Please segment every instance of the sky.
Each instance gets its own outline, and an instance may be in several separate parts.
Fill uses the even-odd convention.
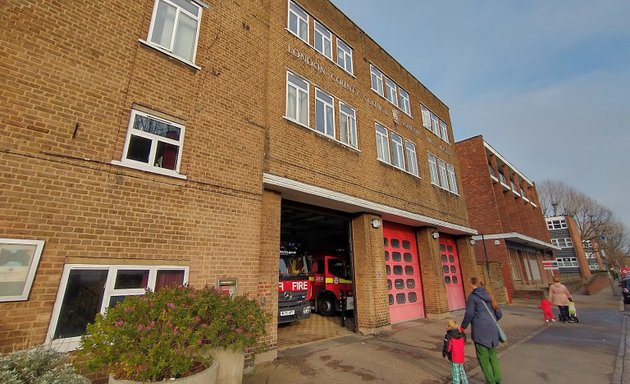
[[[614,215],[630,229],[630,78],[630,1],[624,0],[491,0],[481,1],[459,0],[332,0],[335,5],[449,107],[451,120],[456,141],[479,135],[529,179],[539,183],[545,180],[562,181],[589,196],[613,211]]]

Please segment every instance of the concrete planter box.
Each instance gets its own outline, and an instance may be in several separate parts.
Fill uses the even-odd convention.
[[[142,382],[127,380],[119,380],[114,378],[110,375],[108,384],[163,384],[167,382],[175,384],[217,384],[218,382],[219,363],[216,359],[211,366],[205,370],[193,375],[181,378],[157,382]]]
[[[243,379],[244,367],[245,353],[241,351],[234,351],[227,349],[213,349],[212,354],[214,359],[219,365],[218,379],[217,384],[241,384]]]

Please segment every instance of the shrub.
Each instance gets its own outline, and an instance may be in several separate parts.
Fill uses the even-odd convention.
[[[156,381],[187,376],[209,367],[213,361],[209,349],[216,347],[242,349],[255,345],[257,338],[264,333],[267,318],[261,308],[254,302],[242,297],[231,298],[217,293],[214,289],[206,288],[199,290],[187,287],[162,288],[156,292],[148,292],[142,296],[130,296],[98,317],[94,323],[88,325],[86,334],[82,337],[80,353],[87,355],[89,368],[94,369],[106,368],[115,378],[139,381]]]
[[[75,372],[74,367],[70,364],[66,363],[67,355],[40,346],[3,355],[0,355],[0,383],[7,384],[90,384],[89,380]]]

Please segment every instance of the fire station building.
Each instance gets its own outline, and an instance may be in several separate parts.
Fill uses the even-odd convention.
[[[309,254],[334,253],[352,265],[355,331],[366,334],[381,332],[397,322],[449,313],[464,306],[468,279],[477,272],[471,237],[477,232],[470,228],[448,107],[331,3],[323,0],[279,1],[152,0],[141,2],[90,0],[78,7],[69,3],[11,2],[1,10],[3,66],[0,159],[0,309],[1,313],[0,350],[8,351],[46,342],[61,350],[72,350],[94,315],[128,296],[171,284],[211,285],[256,299],[276,318],[278,302],[278,263],[280,247],[288,243]],[[277,323],[271,323],[267,342],[273,352],[277,342]]]

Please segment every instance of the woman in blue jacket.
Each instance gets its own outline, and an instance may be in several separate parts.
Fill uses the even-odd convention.
[[[473,289],[467,300],[466,308],[464,318],[461,324],[461,329],[466,329],[470,323],[472,329],[471,336],[475,346],[476,354],[479,363],[486,380],[487,384],[497,384],[501,383],[501,376],[496,349],[499,344],[499,334],[495,321],[491,316],[490,312],[494,313],[494,317],[498,320],[502,317],[502,313],[491,295],[486,289],[482,281],[475,277],[471,277],[471,284]]]

